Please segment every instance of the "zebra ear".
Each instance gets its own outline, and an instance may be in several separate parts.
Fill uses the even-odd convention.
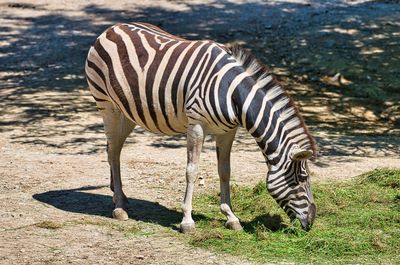
[[[298,149],[294,149],[291,156],[292,158],[292,160],[297,161],[305,160],[309,159],[313,156],[313,152],[309,150]]]

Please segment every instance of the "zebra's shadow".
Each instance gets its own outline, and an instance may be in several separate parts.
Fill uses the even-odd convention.
[[[111,218],[111,214],[113,209],[112,197],[108,195],[98,194],[86,192],[87,191],[102,188],[105,186],[89,186],[74,189],[56,190],[35,194],[32,197],[36,200],[54,207],[61,210],[69,212],[100,216]],[[138,221],[156,224],[175,230],[177,230],[183,214],[173,209],[170,209],[156,202],[149,201],[140,199],[128,198],[129,207],[128,212],[129,218]],[[206,216],[197,214],[192,217],[196,220],[201,220],[208,219]]]

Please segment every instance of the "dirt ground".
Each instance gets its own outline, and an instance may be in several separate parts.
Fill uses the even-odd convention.
[[[76,1],[0,1],[0,235],[0,264],[148,264],[252,264],[239,258],[191,247],[189,243],[190,237],[177,233],[177,225],[180,221],[180,203],[183,196],[186,151],[185,136],[167,137],[136,129],[128,140],[122,155],[122,169],[124,189],[129,199],[130,220],[121,223],[111,219],[112,203],[102,124],[94,103],[86,88],[83,69],[86,52],[98,34],[115,22],[147,21],[187,38],[210,38],[222,42],[240,42],[253,50],[277,73],[297,102],[319,145],[320,158],[311,165],[312,181],[331,181],[347,179],[377,167],[399,167],[400,121],[398,63],[400,59],[400,5],[395,1],[312,1],[299,0],[277,1],[171,1],[167,0],[153,1]],[[241,129],[234,144],[232,158],[233,184],[252,185],[265,179],[267,167],[254,141]],[[196,193],[218,189],[214,140],[210,137],[206,141],[199,172],[206,182],[206,187],[196,187]],[[331,78],[338,72],[354,84],[348,86]]]

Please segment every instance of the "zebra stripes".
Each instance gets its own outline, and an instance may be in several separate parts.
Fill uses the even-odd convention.
[[[234,131],[240,126],[245,127],[258,143],[269,165],[268,182],[269,192],[286,211],[290,215],[306,221],[307,225],[312,223],[315,215],[306,162],[315,152],[315,144],[292,100],[268,69],[256,59],[239,47],[227,47],[209,40],[190,41],[170,34],[152,25],[143,23],[118,24],[110,28],[100,35],[89,51],[85,68],[89,87],[100,109],[110,102],[134,124],[156,133],[171,135],[187,132],[189,126],[198,124],[202,126],[206,133],[221,135]]]
[[[121,24],[113,27],[100,36],[94,46],[90,49],[86,67],[89,86],[96,100],[112,100],[134,123],[154,132],[171,135],[185,132],[187,120],[185,113],[186,106],[192,111],[186,116],[195,118],[199,116],[214,125],[218,131],[231,129],[237,126],[237,122],[232,121],[232,106],[230,111],[231,117],[224,116],[225,111],[218,107],[216,114],[213,109],[214,103],[219,104],[217,91],[210,91],[209,87],[217,85],[221,82],[220,76],[215,75],[216,66],[228,60],[237,64],[219,45],[210,41],[202,41],[194,42],[183,40],[168,34],[147,24],[136,23],[133,25]],[[189,90],[184,88],[188,87],[201,88]],[[200,102],[198,98],[208,99]],[[98,71],[100,67],[104,72]],[[219,71],[229,70],[225,68]]]

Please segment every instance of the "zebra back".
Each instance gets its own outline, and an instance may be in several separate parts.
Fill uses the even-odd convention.
[[[290,97],[268,68],[239,46],[228,47],[209,40],[190,41],[173,35],[155,26],[145,23],[116,24],[99,36],[89,51],[86,64],[86,73],[90,89],[99,106],[105,101],[111,102],[136,124],[153,132],[171,135],[185,132],[189,122],[201,123],[212,133],[224,133],[235,129],[240,125],[246,128],[254,137],[266,156],[273,162],[279,155],[280,147],[290,144],[315,151],[315,144],[302,118]]]

